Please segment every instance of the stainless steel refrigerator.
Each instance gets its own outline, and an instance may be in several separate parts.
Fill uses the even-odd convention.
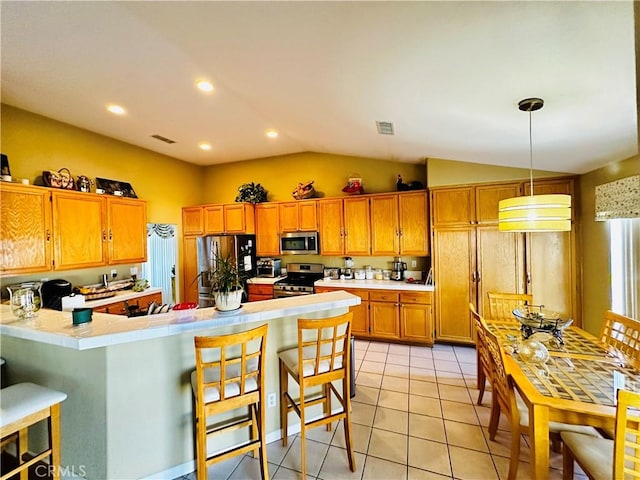
[[[197,259],[199,272],[205,272],[215,269],[216,255],[223,257],[231,255],[236,259],[239,270],[244,273],[243,288],[244,286],[243,303],[248,300],[246,280],[256,275],[256,264],[255,235],[231,235],[227,236],[206,236],[198,238],[197,243]],[[210,294],[210,285],[206,274],[201,274],[199,278],[199,305],[201,308],[214,306],[214,301]]]

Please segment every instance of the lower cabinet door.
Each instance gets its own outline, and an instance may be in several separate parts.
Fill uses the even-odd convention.
[[[370,335],[377,337],[389,337],[394,339],[398,339],[400,335],[399,320],[399,311],[397,303],[383,302],[378,302],[370,301]]]
[[[421,304],[403,304],[401,307],[401,333],[403,339],[417,341],[424,343],[433,343],[433,338],[432,333],[433,329],[432,318],[432,306]]]

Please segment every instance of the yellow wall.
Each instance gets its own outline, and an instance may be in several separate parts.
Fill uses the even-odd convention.
[[[531,176],[529,169],[506,167],[434,158],[427,159],[427,167],[428,187],[447,186],[463,184],[484,183],[527,179]],[[556,172],[539,171],[533,170],[534,182],[536,178],[563,176]]]
[[[593,333],[599,332],[605,310],[611,309],[609,239],[608,222],[595,221],[595,186],[630,176],[640,174],[640,155],[614,163],[580,176],[580,197],[579,202],[581,206],[582,246],[583,304],[583,327]]]
[[[314,180],[317,197],[346,196],[342,190],[352,173],[358,173],[362,179],[365,193],[378,193],[396,191],[397,174],[401,174],[404,182],[419,181],[426,186],[426,170],[424,164],[411,164],[365,158],[309,152],[264,158],[207,167],[205,182],[205,195],[207,203],[226,203],[234,201],[239,186],[245,183],[259,183],[268,191],[268,201],[280,201],[293,200],[292,192],[300,182]]]

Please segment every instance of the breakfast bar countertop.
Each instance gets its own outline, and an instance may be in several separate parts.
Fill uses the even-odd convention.
[[[325,310],[348,307],[359,304],[360,298],[345,292],[338,291],[319,294],[245,303],[237,311],[221,312],[214,307],[184,311],[174,311],[164,314],[136,317],[128,317],[94,312],[92,322],[78,326],[72,325],[72,312],[41,309],[35,319],[21,320],[14,317],[8,305],[0,305],[0,335],[18,338],[79,350],[91,349],[175,335],[223,326],[254,323],[283,317],[303,315]]]

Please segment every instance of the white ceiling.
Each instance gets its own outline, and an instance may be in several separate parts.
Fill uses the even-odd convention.
[[[2,102],[196,164],[206,165],[306,151],[314,151],[418,163],[429,157],[529,168],[529,115],[518,110],[517,101],[530,96],[543,97],[546,107],[532,114],[534,169],[580,174],[638,153],[632,2],[206,2],[16,2],[0,1]],[[395,136],[377,135],[375,120],[394,122]],[[212,80],[216,90],[207,96],[193,88],[197,79]],[[110,101],[127,107],[127,116],[115,117],[104,109]],[[155,133],[177,141],[171,146],[149,137]],[[264,132],[273,127],[281,133],[276,140],[266,138]],[[196,146],[203,141],[211,142],[213,149],[205,153]]]

